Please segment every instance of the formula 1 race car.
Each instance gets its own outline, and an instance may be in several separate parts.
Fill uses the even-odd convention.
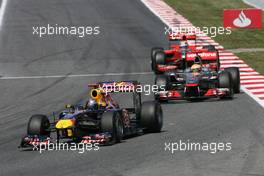
[[[161,102],[165,102],[169,100],[193,100],[211,98],[233,98],[233,93],[240,93],[240,77],[239,68],[235,67],[226,68],[225,70],[221,70],[213,69],[210,67],[206,67],[198,55],[193,63],[190,59],[185,60],[185,70],[177,69],[165,72],[164,74],[156,76],[155,83],[158,87],[164,87],[164,89],[158,91],[155,95],[155,99]],[[188,66],[189,62],[193,64],[192,67]]]
[[[164,50],[163,48],[157,47],[152,48],[151,53],[151,66],[153,71],[157,74],[163,73],[166,71],[176,69],[181,69],[183,68],[182,61],[188,55],[192,56],[190,55],[196,56],[197,52],[201,55],[203,59],[212,60],[218,60],[217,65],[217,67],[220,67],[219,56],[218,52],[213,45],[198,46],[196,43],[196,35],[179,34],[175,35],[170,34],[169,37],[170,45],[168,50]]]
[[[20,147],[32,147],[32,145],[45,144],[63,141],[64,142],[68,140],[79,143],[98,143],[102,145],[106,145],[121,142],[122,138],[127,136],[145,132],[161,132],[163,121],[163,116],[161,107],[159,103],[155,101],[150,101],[141,103],[141,94],[134,89],[140,84],[136,81],[122,81],[120,82],[101,82],[89,85],[92,88],[90,92],[91,99],[84,104],[86,105],[71,106],[73,105],[67,105],[65,110],[61,112],[52,124],[46,115],[34,115],[29,119],[26,136],[22,138]],[[118,104],[113,100],[111,95],[114,93],[119,93],[121,92],[132,93],[133,99],[133,107],[127,108],[120,108]],[[55,134],[54,139],[51,134]]]
[[[219,54],[217,50],[208,50],[208,46],[204,46],[205,49],[188,50],[182,48],[180,51],[180,55],[179,58],[170,60],[168,59],[166,54],[162,51],[157,52],[155,56],[155,58],[157,62],[155,62],[156,65],[154,70],[156,74],[160,74],[165,72],[167,71],[180,69],[183,70],[191,66],[191,62],[189,62],[189,65],[185,65],[186,60],[189,61],[193,61],[198,55],[202,61],[204,66],[209,67],[217,71],[220,69],[220,65]]]

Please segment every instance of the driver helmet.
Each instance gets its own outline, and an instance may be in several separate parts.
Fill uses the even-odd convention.
[[[70,113],[74,113],[75,111],[75,107],[72,105],[71,104],[67,104],[66,106],[65,104],[65,107],[68,111]]]
[[[59,119],[65,118],[64,117],[68,114],[66,112],[61,112],[59,115]]]
[[[193,64],[191,67],[191,71],[194,72],[199,72],[201,69],[201,65],[197,64]]]
[[[98,105],[98,104],[95,100],[91,99],[90,98],[87,102],[86,108],[90,110],[97,110],[99,106]]]

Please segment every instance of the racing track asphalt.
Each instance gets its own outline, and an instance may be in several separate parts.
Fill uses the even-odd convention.
[[[22,151],[17,148],[21,136],[25,133],[28,117],[34,113],[57,112],[67,103],[76,103],[87,99],[87,84],[99,80],[137,79],[146,84],[153,83],[154,75],[140,75],[138,76],[95,77],[34,79],[0,80],[0,159],[0,175],[23,175],[27,176],[34,175],[111,175],[115,176],[120,175],[194,175],[198,176],[209,175],[264,175],[264,154],[263,150],[264,140],[264,110],[255,102],[244,93],[238,94],[233,101],[208,101],[196,103],[179,102],[164,104],[164,131],[159,134],[149,134],[129,139],[120,144],[101,148],[99,151],[86,152],[82,154],[72,151],[47,151],[41,154],[30,151]],[[8,2],[3,26],[0,35],[0,76],[27,76],[127,72],[143,72],[150,71],[149,60],[149,51],[152,46],[166,46],[166,38],[163,34],[165,25],[156,17],[138,0],[74,0],[47,0],[43,1],[29,0],[13,0]],[[87,25],[99,25],[101,29],[101,35],[82,38],[55,36],[40,38],[32,35],[32,26],[48,25],[48,23],[53,24],[82,26]],[[228,152],[218,152],[214,154],[196,151],[190,152],[177,152],[173,154],[164,151],[164,143],[189,140],[193,142],[232,142],[232,150]],[[150,96],[143,99],[151,99]]]
[[[258,8],[262,8],[260,9],[264,10],[264,1],[260,0],[243,0],[244,2],[252,6]]]

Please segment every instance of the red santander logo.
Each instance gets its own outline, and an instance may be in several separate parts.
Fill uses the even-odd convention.
[[[227,27],[234,28],[255,28],[262,29],[262,10],[260,9],[225,9],[224,12],[224,27],[227,28]]]

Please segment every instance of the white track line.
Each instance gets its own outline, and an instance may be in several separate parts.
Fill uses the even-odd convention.
[[[264,82],[264,80],[241,80],[242,85],[244,83],[253,83]]]
[[[250,90],[247,89],[243,86],[240,88],[246,93],[257,102],[263,107],[264,107],[264,101],[262,101],[256,96],[252,94]]]
[[[223,67],[236,67],[247,68],[251,68],[246,64],[224,64],[220,66]]]
[[[250,91],[253,93],[264,92],[264,89],[256,89],[254,90]]]
[[[245,76],[241,75],[241,79],[249,79],[254,78],[252,79],[264,78],[264,76],[260,75],[256,76]]]
[[[2,0],[2,3],[0,9],[0,30],[1,30],[3,22],[5,11],[7,4],[7,0]]]
[[[125,76],[142,75],[150,75],[154,73],[150,72],[135,72],[133,73],[112,73],[94,74],[85,74],[67,75],[49,75],[31,76],[6,76],[0,77],[0,80],[9,80],[26,79],[40,79],[57,78],[67,78],[84,77],[94,77],[111,76]]]
[[[247,0],[242,0],[243,2],[247,4],[256,8],[258,8],[264,10],[264,8],[261,7],[255,4],[250,2]]]
[[[220,61],[223,60],[239,60],[239,58],[238,57],[230,56],[220,56]]]
[[[264,84],[257,84],[255,85],[244,85],[243,87],[250,89],[254,90],[252,89],[256,88],[264,88]]]
[[[241,72],[240,75],[245,75],[254,76],[259,75],[257,76],[261,75],[257,72],[255,71],[251,72],[247,72],[249,73],[245,72]]]
[[[223,52],[219,51],[219,56],[222,57],[238,57],[234,55],[234,54],[226,52]]]
[[[224,61],[224,60],[219,62],[222,64],[232,64],[239,63],[237,64],[244,63],[242,60],[228,60]]]
[[[264,97],[264,94],[256,94],[258,95],[254,95],[257,96],[258,98],[263,97]]]

